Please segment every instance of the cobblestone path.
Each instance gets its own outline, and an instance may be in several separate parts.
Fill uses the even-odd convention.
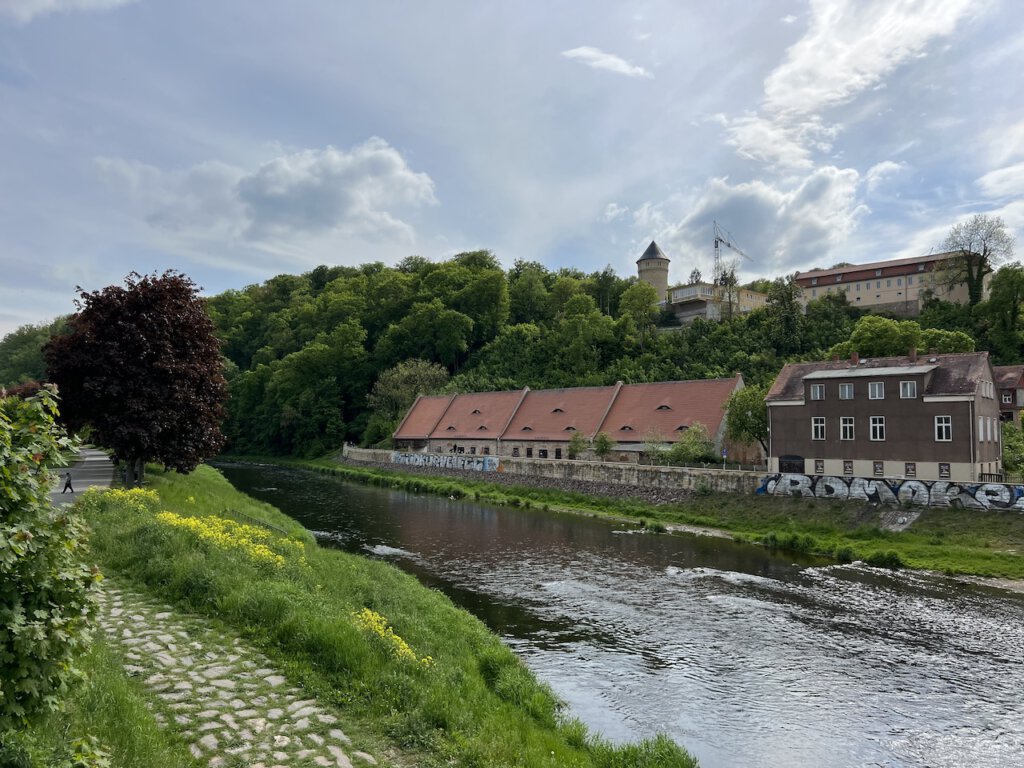
[[[248,647],[238,638],[216,631],[200,619],[180,615],[138,594],[114,586],[108,578],[101,603],[100,624],[112,643],[122,645],[128,674],[138,677],[167,707],[155,713],[156,721],[185,735],[193,755],[213,768],[297,768],[307,766],[350,768],[378,764],[373,756],[354,749],[335,717],[289,684],[264,656]]]

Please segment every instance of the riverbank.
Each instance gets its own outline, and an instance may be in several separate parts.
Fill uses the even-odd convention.
[[[185,614],[219,625],[265,656],[283,678],[319,707],[325,717],[343,718],[345,735],[362,753],[376,755],[377,764],[430,766],[694,766],[696,762],[664,737],[615,748],[589,732],[580,722],[566,719],[555,698],[498,639],[475,618],[388,564],[319,547],[303,528],[277,510],[239,493],[212,468],[202,467],[187,477],[152,470],[149,483],[155,494],[117,492],[89,495],[79,503],[93,528],[92,550],[104,571],[115,575],[119,584],[147,598],[158,598]],[[158,692],[166,706],[190,698],[183,689]],[[200,729],[168,718],[168,729],[198,733]],[[187,718],[188,712],[167,713]]]
[[[692,492],[670,502],[658,502],[643,498],[643,494],[625,495],[619,485],[615,495],[602,495],[600,488],[592,487],[587,491],[556,488],[537,477],[527,486],[521,477],[508,477],[455,470],[410,468],[337,461],[333,456],[314,460],[296,460],[261,457],[239,457],[243,460],[301,467],[363,483],[460,498],[467,497],[496,504],[606,516],[640,525],[657,532],[675,529],[686,533],[720,533],[775,549],[830,558],[842,562],[862,561],[882,567],[905,567],[949,574],[1012,580],[1024,580],[1024,514],[1006,511],[935,508],[907,510],[881,508],[870,504],[802,498]]]

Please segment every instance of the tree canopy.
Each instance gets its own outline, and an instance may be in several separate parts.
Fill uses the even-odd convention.
[[[944,273],[944,281],[947,287],[952,288],[962,283],[967,286],[970,307],[979,304],[983,298],[985,277],[993,272],[996,267],[1013,256],[1014,242],[1001,218],[977,213],[968,219],[953,226],[943,244],[944,251],[958,254],[947,262]]]
[[[59,386],[63,404],[62,417],[73,431],[89,425],[97,442],[114,450],[118,459],[127,463],[130,483],[143,462],[155,461],[180,472],[189,472],[223,446],[221,426],[226,388],[214,326],[191,279],[172,270],[160,276],[128,275],[124,287],[112,286],[93,292],[79,291],[78,312],[69,318],[67,333],[53,337],[44,349],[50,380]]]

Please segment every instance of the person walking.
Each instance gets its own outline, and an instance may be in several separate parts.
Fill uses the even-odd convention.
[[[65,483],[63,489],[61,493],[63,494],[70,490],[72,494],[75,494],[74,490],[72,486],[72,476],[70,472],[66,472],[65,475]]]

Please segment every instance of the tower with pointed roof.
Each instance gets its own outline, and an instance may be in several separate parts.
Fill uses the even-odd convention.
[[[666,302],[668,297],[668,286],[669,260],[653,240],[637,261],[639,279],[651,285],[657,291],[660,302]]]

